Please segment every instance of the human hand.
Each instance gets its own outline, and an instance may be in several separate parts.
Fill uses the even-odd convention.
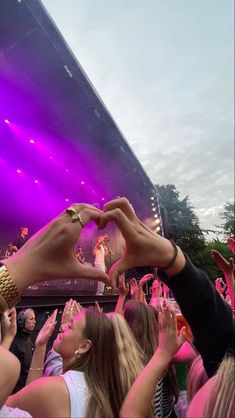
[[[217,278],[215,281],[215,286],[217,291],[221,294],[223,294],[224,291],[226,287],[226,286],[225,282],[224,284],[222,278]]]
[[[122,274],[119,278],[118,288],[119,290],[119,295],[125,297],[127,296],[129,291],[129,287],[128,283],[125,283],[125,279],[123,275]]]
[[[103,308],[101,308],[98,302],[99,301],[95,301],[95,306],[98,311],[98,312],[103,313]]]
[[[146,283],[154,278],[154,274],[147,274],[145,275],[140,279],[139,283],[139,287],[142,288]]]
[[[186,327],[183,327],[180,331],[179,337],[178,334],[176,316],[174,312],[170,309],[168,305],[165,305],[158,315],[158,346],[157,350],[158,354],[166,358],[170,361],[180,348],[183,344],[186,339],[185,331],[186,333]]]
[[[130,288],[130,290],[131,298],[137,300],[139,297],[139,288],[137,280],[135,278],[131,278],[129,282]]]
[[[2,343],[7,340],[9,347],[17,332],[16,312],[16,308],[11,308],[4,312],[2,316],[1,322],[2,338]]]
[[[36,234],[22,246],[20,250],[11,257],[3,261],[4,262],[19,291],[32,284],[42,280],[51,280],[63,278],[78,278],[80,277],[99,280],[109,284],[110,280],[109,276],[105,273],[93,267],[79,263],[76,253],[77,242],[82,229],[82,225],[78,219],[75,223],[68,213],[64,211]],[[73,208],[80,214],[83,224],[85,225],[90,221],[95,221],[98,225],[102,211],[90,205],[81,203],[82,204],[73,204]]]
[[[57,323],[56,318],[58,309],[55,309],[51,315],[46,321],[40,331],[37,337],[35,342],[35,346],[41,346],[46,345],[54,330],[56,323]]]
[[[152,285],[152,296],[153,298],[162,297],[162,287],[161,283],[159,279],[155,279]]]
[[[82,310],[83,310],[82,306],[76,301],[72,299],[69,299],[66,303],[64,307],[63,312],[61,318],[61,328],[65,327],[68,323],[70,323],[73,317]]]
[[[228,237],[227,240],[227,244],[229,249],[231,250],[232,254],[235,254],[235,242],[234,238],[230,237]]]
[[[217,265],[223,273],[226,273],[230,275],[233,274],[234,270],[234,261],[232,257],[227,261],[217,250],[211,250],[211,253],[212,257]]]
[[[126,246],[125,253],[111,268],[109,272],[112,286],[115,287],[119,275],[130,268],[141,266],[152,265],[164,268],[172,259],[174,255],[174,249],[170,241],[153,232],[142,223],[137,217],[129,201],[125,198],[119,198],[105,204],[103,208],[104,212],[100,218],[99,229],[103,229],[108,223],[114,221],[120,230],[125,240]],[[169,276],[171,273],[176,274],[181,271],[185,264],[185,258],[181,250],[178,248],[178,254],[173,267],[166,272]]]

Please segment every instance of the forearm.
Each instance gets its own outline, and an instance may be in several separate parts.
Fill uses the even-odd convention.
[[[182,313],[192,329],[195,341],[195,346],[203,358],[204,364],[208,374],[212,375],[216,369],[218,364],[222,359],[228,346],[232,331],[232,311],[225,301],[224,302],[204,272],[193,265],[188,258],[187,262],[181,272],[170,279],[166,273],[159,271],[160,278],[164,281],[171,290],[180,307]]]
[[[115,309],[115,313],[117,313],[122,314],[123,310],[126,297],[125,295],[119,295],[116,305]]]
[[[30,366],[29,371],[27,378],[26,385],[39,378],[43,376],[43,371],[44,361],[46,350],[46,344],[42,344],[44,345],[40,345],[36,346],[32,359]]]
[[[234,311],[235,309],[235,281],[234,274],[232,273],[227,273],[225,272],[224,274],[226,281],[228,292],[229,298],[230,296],[231,304]]]
[[[139,375],[133,384],[126,397],[122,406],[120,413],[120,418],[143,418],[147,416],[148,410],[155,392],[157,383],[161,379],[170,363],[170,358],[157,351],[156,352],[148,363],[144,369]]]

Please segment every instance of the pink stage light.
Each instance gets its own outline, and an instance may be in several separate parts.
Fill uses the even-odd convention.
[[[34,139],[30,139],[29,141],[32,145],[33,144],[35,143]]]
[[[69,202],[69,199],[67,198],[66,197],[65,202]]]
[[[104,201],[105,199],[103,196],[101,200]]]
[[[4,121],[6,124],[10,124],[10,121],[8,119],[4,119]]]
[[[21,169],[18,169],[16,170],[17,174],[21,174],[22,173]]]
[[[36,184],[40,183],[39,182],[38,179],[35,179],[34,182]]]
[[[66,171],[67,174],[69,171],[68,167],[65,171]]]
[[[81,181],[81,185],[84,185],[86,183],[83,181]]]

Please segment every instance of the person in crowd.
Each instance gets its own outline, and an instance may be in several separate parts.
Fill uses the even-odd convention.
[[[40,378],[27,385],[24,389],[8,398],[7,406],[16,407],[26,410],[34,416],[49,417],[59,416],[70,417],[92,417],[96,416],[109,418],[118,416],[127,391],[138,373],[130,370],[128,360],[121,362],[121,353],[117,342],[113,321],[95,308],[87,308],[77,314],[63,332],[59,333],[53,345],[54,350],[61,355],[63,362],[63,375],[57,376]],[[124,377],[128,371],[133,374],[129,386],[127,381],[123,385]],[[32,370],[40,369],[38,359],[32,359]],[[133,353],[129,352],[129,357]]]
[[[187,379],[187,393],[188,403],[190,403],[194,396],[203,385],[208,381],[208,377],[204,368],[203,365],[202,359],[200,355],[197,355],[197,356],[194,360],[190,368]]]
[[[97,209],[84,204],[75,204],[63,213],[32,239],[27,242],[15,255],[4,261],[0,269],[0,278],[1,292],[0,309],[3,313],[6,306],[10,307],[15,304],[19,297],[20,292],[29,285],[41,280],[43,274],[44,280],[53,280],[61,277],[78,278],[82,272],[82,277],[99,278],[115,287],[118,276],[127,269],[144,265],[154,265],[160,270],[159,277],[167,284],[177,301],[184,316],[190,325],[194,336],[195,344],[202,357],[205,369],[209,377],[215,374],[221,361],[223,366],[215,377],[219,376],[221,389],[225,383],[224,378],[224,372],[227,362],[225,354],[231,347],[234,335],[232,310],[229,306],[218,294],[204,272],[194,267],[188,258],[174,243],[150,231],[136,216],[130,203],[124,198],[120,198],[105,204],[103,214]],[[108,277],[105,273],[80,264],[75,257],[74,248],[82,228],[87,224],[89,220],[95,221],[101,230],[110,222],[115,222],[121,231],[126,242],[126,248],[124,256],[112,266]],[[172,353],[159,356],[165,363],[164,368],[168,366]],[[82,336],[86,338],[88,321],[85,320]],[[152,372],[157,369],[153,366],[151,374],[154,378],[153,393],[156,387],[156,375]],[[152,400],[152,394],[149,395],[149,384],[142,386],[142,392],[148,391],[148,395]],[[61,397],[56,384],[50,402],[51,402],[57,387],[57,401]],[[9,291],[5,284],[6,278],[13,285]],[[230,364],[234,359],[234,354],[227,357]],[[146,409],[146,401],[140,403]],[[172,337],[172,328],[167,326]],[[40,387],[39,380],[31,384],[37,383]],[[79,325],[77,331],[82,331]],[[40,385],[47,391],[45,385]],[[227,396],[230,392],[223,392]],[[52,413],[48,409],[48,416]],[[171,319],[175,314],[170,314]],[[161,367],[159,362],[156,367]],[[146,416],[145,412],[141,417]]]
[[[25,386],[33,354],[34,348],[34,344],[31,338],[31,335],[35,328],[36,323],[35,314],[33,309],[29,308],[30,309],[21,310],[17,317],[17,332],[15,337],[10,347],[10,351],[19,359],[21,366],[21,370],[19,378],[13,391],[15,393]]]
[[[12,249],[15,251],[17,251],[24,245],[28,238],[28,235],[29,231],[27,226],[23,226],[22,228],[21,226],[21,232],[19,236],[17,237],[13,243]]]
[[[106,235],[99,236],[95,245],[93,252],[94,256],[95,256],[94,265],[97,269],[99,269],[104,272],[106,271],[105,258],[108,254],[109,252],[108,248],[106,244],[108,239],[109,239],[108,234],[104,234]],[[97,295],[103,295],[105,287],[104,283],[100,281],[98,281],[97,288]]]
[[[11,418],[31,418],[30,414],[17,408],[11,408],[4,405],[9,395],[13,390],[19,378],[21,366],[19,361],[10,351],[9,353],[9,348],[15,336],[17,331],[16,316],[16,311],[14,307],[5,311],[1,316],[1,334],[0,357],[1,383],[0,400],[0,418],[10,417]]]
[[[128,300],[124,306],[123,315],[132,331],[139,346],[143,353],[144,359],[144,365],[148,362],[155,352],[158,345],[158,334],[157,313],[155,309],[150,307],[145,303],[135,300]],[[174,370],[171,364],[169,366],[169,370],[166,370],[166,375],[160,379],[156,387],[156,390],[153,398],[154,406],[154,413],[155,417],[176,417],[174,410],[174,402],[176,402],[178,398],[178,390]]]

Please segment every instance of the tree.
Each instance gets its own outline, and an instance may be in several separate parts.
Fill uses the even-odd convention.
[[[199,253],[205,249],[205,240],[202,231],[200,227],[199,220],[187,196],[181,200],[179,194],[174,185],[169,184],[167,185],[156,185],[156,189],[159,196],[159,200],[164,227],[166,237],[175,241],[190,257],[194,263],[198,265],[199,261],[198,257]]]
[[[219,227],[223,230],[223,234],[225,237],[225,238],[229,236],[235,236],[235,202],[231,203],[227,202],[224,206],[224,210],[219,215],[224,222],[223,224],[219,225]]]
[[[204,271],[206,271],[210,279],[214,280],[219,277],[223,277],[223,274],[219,268],[217,266],[211,255],[211,250],[213,249],[219,251],[223,257],[227,260],[232,256],[232,254],[228,247],[226,243],[221,242],[218,240],[213,240],[209,242],[208,242],[204,250],[200,251],[197,258],[200,266]]]

